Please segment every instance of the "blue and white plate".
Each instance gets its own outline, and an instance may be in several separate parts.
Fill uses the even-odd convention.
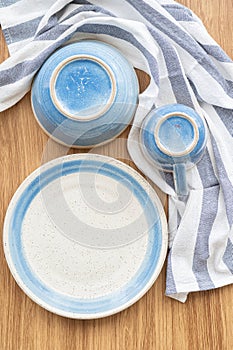
[[[100,318],[116,313],[130,306],[143,296],[156,280],[164,263],[167,250],[167,231],[165,214],[158,196],[148,182],[132,168],[121,162],[109,157],[86,154],[79,154],[59,158],[44,165],[31,174],[21,185],[15,194],[8,208],[4,225],[4,251],[11,272],[18,284],[29,297],[47,310],[66,317],[82,319]]]
[[[136,110],[139,90],[137,77],[133,68],[123,55],[114,47],[100,41],[82,40],[59,49],[46,60],[33,82],[31,97],[33,111],[37,121],[45,132],[59,143],[75,147],[92,147],[110,141],[119,135],[130,123]]]

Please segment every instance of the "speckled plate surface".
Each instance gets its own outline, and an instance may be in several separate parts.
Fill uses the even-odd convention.
[[[21,185],[14,195],[7,211],[4,226],[4,251],[11,272],[17,283],[28,296],[45,309],[65,317],[87,319],[104,317],[118,312],[130,306],[143,296],[153,284],[161,271],[167,251],[167,231],[165,214],[156,193],[144,178],[126,164],[109,157],[87,154],[78,154],[59,158],[45,164],[30,175]]]

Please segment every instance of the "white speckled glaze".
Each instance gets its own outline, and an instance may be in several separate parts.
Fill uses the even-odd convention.
[[[18,189],[9,206],[4,225],[4,248],[7,261],[14,278],[25,293],[41,306],[53,312],[66,317],[86,319],[108,316],[126,308],[138,300],[152,285],[160,272],[165,258],[167,245],[166,219],[160,201],[151,186],[135,171],[123,163],[108,157],[84,154],[61,157],[46,164],[30,175]],[[158,214],[156,223],[150,220]],[[143,201],[148,198],[148,207]],[[114,241],[114,235],[120,236]],[[132,183],[131,189],[127,180]],[[85,229],[82,235],[83,225]]]

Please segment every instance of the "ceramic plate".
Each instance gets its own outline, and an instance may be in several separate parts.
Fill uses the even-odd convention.
[[[137,76],[132,66],[120,52],[112,46],[100,41],[84,40],[63,47],[55,52],[45,61],[33,82],[31,97],[33,112],[39,124],[47,134],[58,142],[72,147],[91,147],[108,142],[118,136],[130,123],[136,110],[139,90]]]
[[[114,314],[130,306],[143,296],[156,280],[163,265],[167,249],[167,235],[166,220],[163,208],[155,192],[145,179],[125,164],[112,158],[98,155],[79,154],[59,158],[44,165],[31,174],[21,185],[14,195],[7,211],[4,226],[4,251],[11,272],[18,284],[29,297],[47,310],[66,317],[84,319],[98,318]]]

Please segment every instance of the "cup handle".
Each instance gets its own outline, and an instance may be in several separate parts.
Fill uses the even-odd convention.
[[[174,177],[175,189],[178,196],[184,196],[188,195],[188,189],[186,177],[186,168],[185,164],[179,163],[173,165]]]

